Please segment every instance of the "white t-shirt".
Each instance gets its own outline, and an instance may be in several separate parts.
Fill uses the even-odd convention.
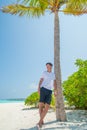
[[[42,87],[46,88],[50,90],[52,90],[54,81],[55,79],[55,74],[52,72],[50,72],[44,71],[41,77],[42,78],[44,79],[40,87]]]

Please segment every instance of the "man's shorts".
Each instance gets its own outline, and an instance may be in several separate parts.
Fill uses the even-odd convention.
[[[41,87],[40,90],[40,98],[39,102],[43,102],[45,104],[46,103],[50,105],[52,97],[52,90],[49,90],[43,87]]]

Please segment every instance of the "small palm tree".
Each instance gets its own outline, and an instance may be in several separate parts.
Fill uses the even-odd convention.
[[[60,12],[64,12],[66,14],[81,15],[85,13],[87,13],[87,0],[18,0],[16,4],[12,4],[1,8],[1,9],[4,13],[8,13],[16,15],[17,13],[19,16],[23,16],[25,15],[34,17],[38,17],[42,15],[44,15],[47,10],[52,13],[54,13],[54,69],[56,77],[57,83],[57,89],[56,106],[56,119],[62,121],[66,121],[66,116],[64,108],[64,104],[62,91],[61,82],[61,75],[60,58],[60,35],[59,22],[59,18],[58,13]]]

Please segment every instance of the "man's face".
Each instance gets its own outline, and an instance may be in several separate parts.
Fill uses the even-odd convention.
[[[46,65],[47,71],[51,72],[50,71],[52,70],[52,66],[48,64]]]

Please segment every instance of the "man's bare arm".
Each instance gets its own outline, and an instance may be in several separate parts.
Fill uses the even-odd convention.
[[[38,88],[38,92],[40,95],[40,87],[44,79],[42,77],[39,82]]]

